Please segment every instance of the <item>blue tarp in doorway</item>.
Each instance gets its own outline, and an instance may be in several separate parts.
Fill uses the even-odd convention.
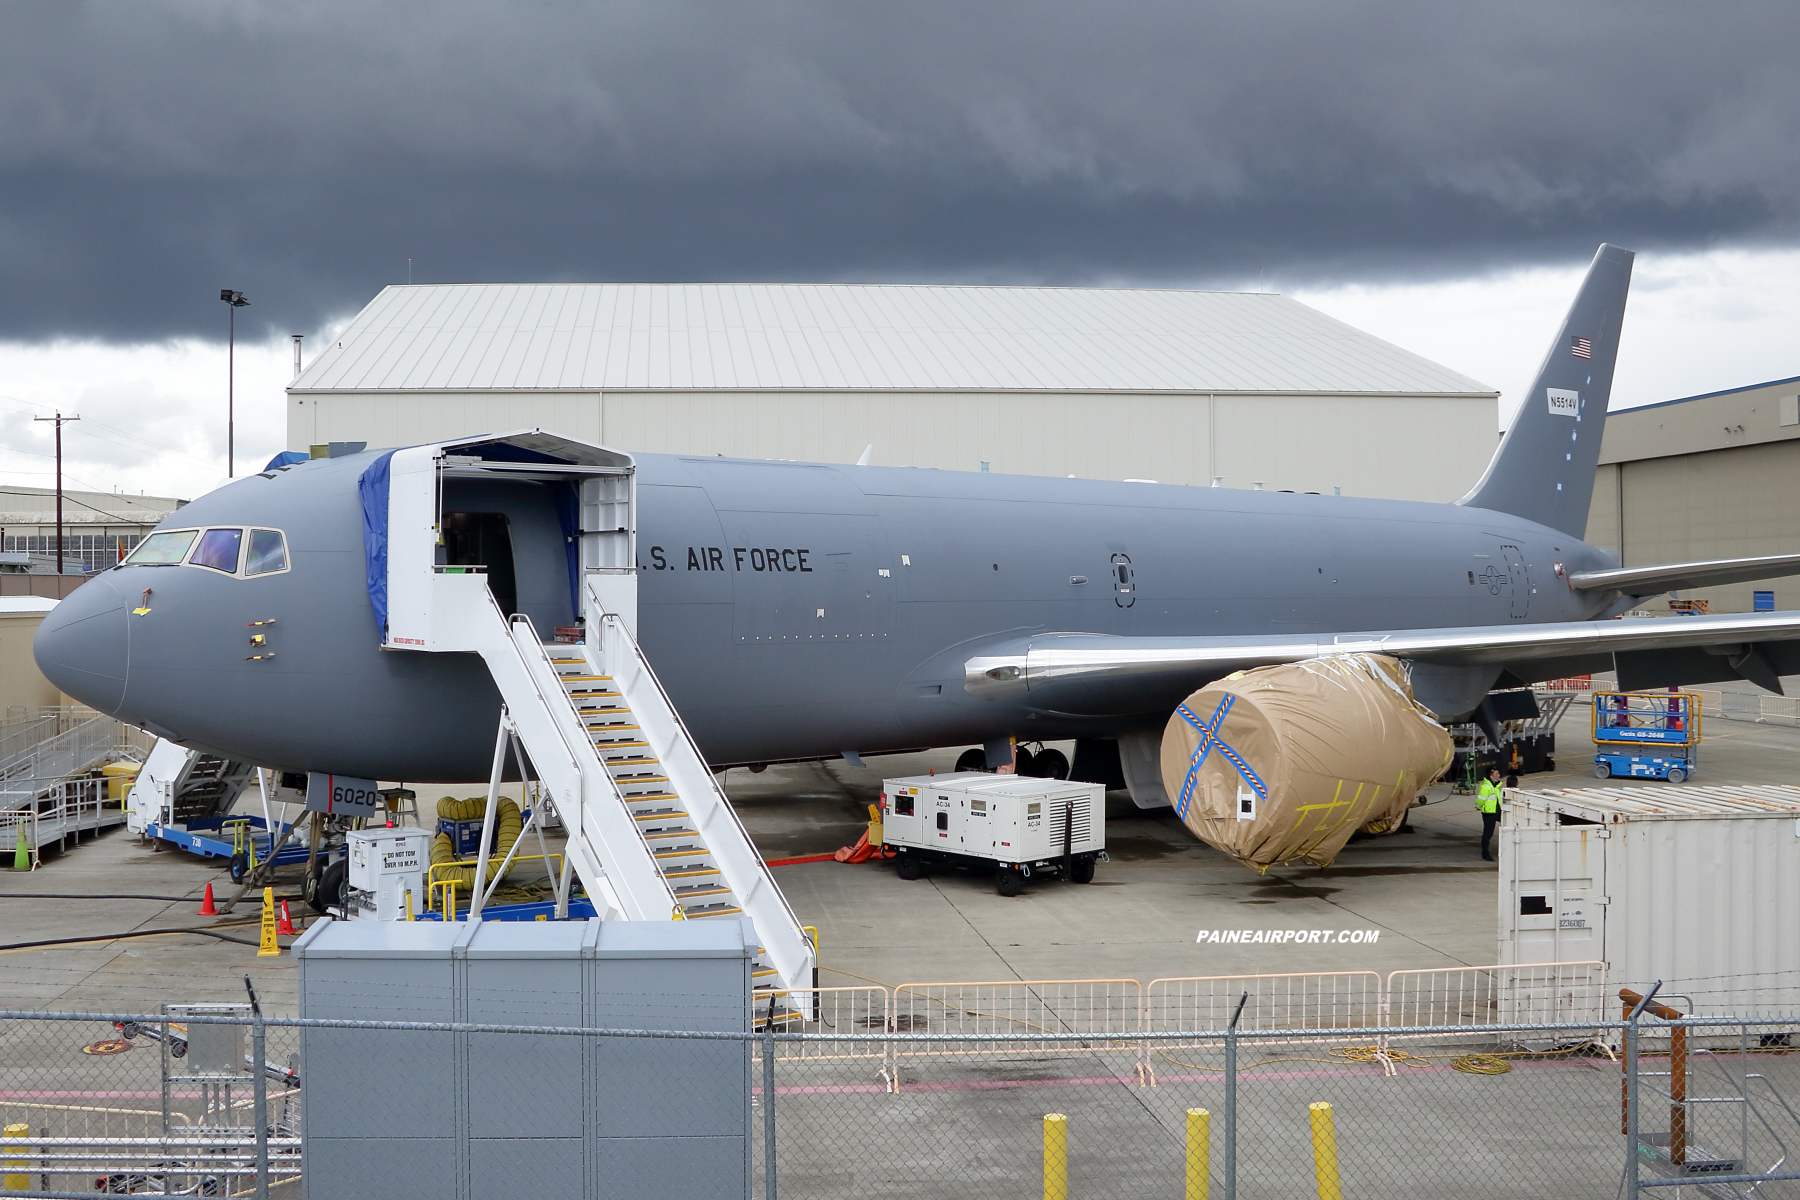
[[[362,512],[362,524],[367,584],[380,639],[385,643],[387,630],[388,603],[388,529],[390,478],[390,461],[395,451],[390,450],[380,455],[359,477],[358,486]]]

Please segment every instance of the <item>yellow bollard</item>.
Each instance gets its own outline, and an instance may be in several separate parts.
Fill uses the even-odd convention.
[[[30,1162],[28,1158],[16,1156],[9,1151],[5,1158],[5,1165],[9,1170],[0,1183],[0,1188],[6,1191],[22,1192],[31,1190]],[[29,1124],[8,1124],[4,1129],[4,1138],[9,1139],[27,1138],[30,1134]],[[25,1168],[27,1173],[11,1173],[11,1168]]]
[[[1067,1119],[1062,1113],[1045,1114],[1043,1122],[1043,1200],[1068,1200]]]
[[[265,887],[263,891],[263,903],[261,925],[261,940],[257,956],[279,956],[280,950],[276,938],[276,921],[275,904],[272,887]]]
[[[1326,1102],[1314,1102],[1309,1106],[1311,1121],[1318,1200],[1342,1200],[1338,1164],[1332,1106]]]
[[[1192,1108],[1187,1110],[1187,1151],[1186,1200],[1208,1200],[1210,1183],[1210,1113],[1204,1109]]]

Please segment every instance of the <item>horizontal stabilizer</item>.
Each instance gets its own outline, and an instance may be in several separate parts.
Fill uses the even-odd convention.
[[[1623,568],[1572,574],[1569,579],[1570,586],[1578,590],[1616,590],[1633,597],[1652,595],[1665,591],[1731,584],[1800,574],[1800,554],[1790,554]]]

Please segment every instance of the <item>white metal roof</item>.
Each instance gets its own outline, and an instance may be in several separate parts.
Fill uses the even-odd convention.
[[[1515,794],[1517,801],[1552,812],[1560,812],[1605,824],[1644,820],[1741,818],[1748,817],[1783,817],[1800,819],[1800,786],[1732,784],[1706,786],[1648,783],[1642,786],[1602,788],[1523,790]]]
[[[58,599],[33,596],[0,596],[0,616],[47,613],[57,605]]]
[[[387,286],[290,386],[292,391],[713,389],[1137,391],[1493,396],[1494,389],[1279,295],[1188,291],[973,286],[801,284],[448,284]]]

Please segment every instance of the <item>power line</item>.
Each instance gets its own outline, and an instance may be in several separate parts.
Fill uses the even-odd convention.
[[[153,519],[139,520],[130,515],[113,513],[70,496],[67,501],[113,519],[111,523],[137,525],[154,525],[167,515],[147,512],[142,515]],[[0,487],[0,494],[28,496],[39,494],[35,492],[26,492]]]
[[[181,452],[141,437],[130,432],[90,417],[85,420],[99,427],[118,434],[128,440],[159,451],[195,466],[214,470],[215,464],[204,463],[188,458]],[[6,394],[0,394],[0,399],[41,409],[49,409],[53,407]],[[109,439],[97,438],[105,443]]]

